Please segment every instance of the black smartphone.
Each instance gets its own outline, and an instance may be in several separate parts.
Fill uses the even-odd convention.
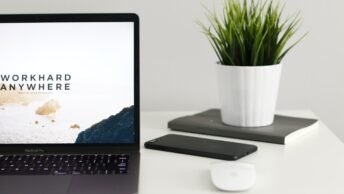
[[[152,149],[172,152],[193,155],[213,158],[227,160],[236,160],[257,151],[257,146],[254,145],[238,143],[200,138],[188,136],[169,134],[149,141],[144,144],[146,148]]]

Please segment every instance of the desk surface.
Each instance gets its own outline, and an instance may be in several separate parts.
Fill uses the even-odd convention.
[[[242,142],[257,145],[258,151],[237,161],[248,163],[255,165],[257,173],[257,178],[256,185],[249,191],[238,193],[271,194],[304,194],[308,193],[315,194],[337,194],[344,193],[344,144],[321,122],[318,128],[286,145],[282,145],[229,138],[225,138],[170,131],[167,127],[167,122],[172,119],[178,117],[194,113],[196,112],[143,112],[141,116],[141,158],[140,181],[140,194],[207,194],[226,193],[216,189],[212,184],[210,179],[209,168],[210,164],[223,161],[221,160],[151,150],[143,148],[143,143],[147,141],[169,133],[189,135],[236,142]],[[312,118],[316,118],[312,112],[308,111],[281,111],[278,113],[293,116],[300,116]]]

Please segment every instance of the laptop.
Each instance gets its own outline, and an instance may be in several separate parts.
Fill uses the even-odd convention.
[[[139,20],[136,14],[25,14],[23,15],[0,15],[0,193],[9,194],[128,194],[138,193],[139,153]]]

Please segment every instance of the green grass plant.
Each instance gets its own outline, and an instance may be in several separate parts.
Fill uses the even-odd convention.
[[[225,0],[223,14],[219,15],[214,11],[207,10],[207,16],[210,23],[210,27],[200,23],[203,32],[208,38],[218,57],[220,63],[224,65],[247,66],[258,66],[279,64],[288,52],[307,35],[305,34],[291,44],[286,45],[295,34],[300,27],[301,21],[299,13],[287,18],[282,19],[283,7],[280,7],[279,2],[275,3],[271,0],[262,1],[258,0]]]

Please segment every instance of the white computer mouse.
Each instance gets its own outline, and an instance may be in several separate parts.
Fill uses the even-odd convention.
[[[245,163],[233,162],[219,162],[221,163],[216,163],[211,165],[210,169],[211,179],[213,183],[218,189],[226,191],[242,191],[247,190],[253,187],[255,183],[256,177],[256,173],[255,168],[253,165]]]

